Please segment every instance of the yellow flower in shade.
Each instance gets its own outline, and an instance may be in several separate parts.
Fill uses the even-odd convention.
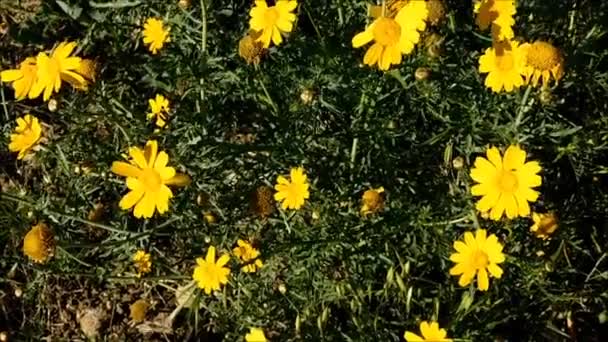
[[[263,43],[256,40],[261,36],[260,32],[256,32],[251,30],[239,41],[238,50],[239,56],[243,58],[248,64],[259,64],[263,55],[266,50],[263,45]]]
[[[17,158],[20,160],[24,158],[28,153],[40,140],[42,133],[42,127],[37,118],[27,113],[25,116],[16,120],[17,126],[14,131],[10,136],[9,150],[12,152],[18,152]]]
[[[408,0],[387,0],[385,4],[385,8],[381,5],[370,5],[369,10],[369,16],[373,18],[378,18],[383,16],[390,18],[394,18],[399,11],[407,4]],[[384,15],[382,14],[384,10]]]
[[[54,250],[54,236],[51,230],[43,223],[39,223],[31,228],[31,229],[26,235],[23,242],[23,253],[33,261],[37,263],[43,263],[49,259],[52,255]]]
[[[281,205],[283,209],[299,209],[304,205],[305,200],[309,198],[309,185],[306,176],[302,167],[291,168],[290,175],[291,180],[289,180],[282,176],[278,176],[276,185],[275,186],[276,193],[274,195],[275,200],[282,203]]]
[[[464,236],[464,242],[460,241],[454,241],[454,248],[457,252],[450,255],[450,260],[457,264],[449,270],[450,275],[460,276],[458,284],[463,287],[468,286],[477,275],[477,285],[480,291],[487,291],[489,287],[489,276],[499,278],[502,276],[503,270],[497,265],[505,261],[505,257],[502,251],[503,247],[494,234],[487,236],[485,229],[478,229],[474,236],[472,232],[466,232]]]
[[[175,168],[167,166],[169,158],[165,151],[158,152],[158,145],[156,141],[148,141],[143,151],[137,147],[133,147],[129,148],[129,155],[131,159],[127,162],[116,161],[112,165],[112,172],[123,177],[127,177],[126,184],[130,192],[123,197],[119,204],[121,208],[127,210],[134,207],[133,213],[136,218],[150,218],[157,210],[161,215],[168,210],[169,200],[174,196],[168,185],[181,186],[189,185],[189,177],[181,174],[176,174]]]
[[[557,82],[561,79],[564,73],[564,61],[560,50],[549,43],[542,41],[537,41],[531,44],[525,43],[520,47],[524,50],[525,58],[525,66],[524,73],[526,77],[526,81],[531,83],[532,85],[537,86],[539,82],[545,86],[553,79]]]
[[[55,92],[59,92],[61,86],[62,80],[74,84],[85,84],[86,80],[78,72],[81,67],[81,63],[82,59],[71,55],[73,51],[77,46],[75,42],[62,42],[53,50],[50,56],[41,51],[36,58],[37,68],[37,79],[30,93],[30,98],[34,98],[43,93],[43,97],[44,101],[48,101],[51,95]]]
[[[148,18],[144,24],[143,39],[144,44],[148,45],[149,50],[153,54],[157,54],[160,49],[165,45],[163,44],[170,42],[169,32],[170,34],[170,28],[165,28],[162,20],[154,18]]]
[[[239,260],[245,266],[242,266],[241,271],[248,273],[254,273],[259,269],[263,267],[263,263],[261,259],[258,258],[260,254],[259,250],[253,247],[249,242],[240,239],[237,241],[238,247],[233,248],[233,253]]]
[[[490,211],[490,217],[494,220],[499,220],[505,211],[508,218],[514,218],[518,216],[528,216],[530,212],[529,202],[533,202],[537,200],[539,193],[531,188],[541,186],[542,179],[538,174],[541,170],[539,163],[535,161],[526,162],[526,152],[517,146],[512,145],[507,148],[503,158],[496,147],[489,148],[486,152],[487,159],[482,157],[477,157],[470,174],[472,179],[480,184],[474,185],[471,189],[473,196],[483,196],[477,203],[476,208],[482,212]]]
[[[293,12],[297,6],[297,1],[289,0],[276,0],[275,6],[268,6],[266,0],[256,0],[254,6],[250,12],[251,19],[249,23],[251,30],[262,33],[256,40],[262,42],[264,48],[269,48],[271,41],[276,45],[280,45],[283,40],[282,35],[293,31],[293,24],[296,20],[296,16]]]
[[[246,334],[245,339],[246,342],[265,342],[269,341],[266,338],[262,329],[258,328],[251,327],[249,333]]]
[[[513,41],[504,41],[493,44],[494,46],[486,50],[484,55],[479,58],[479,73],[488,73],[484,84],[495,92],[500,92],[504,90],[508,92],[518,88],[524,84],[525,53],[518,45],[518,43]]]
[[[19,69],[3,70],[5,71],[0,72],[0,80],[5,83],[12,82],[12,86],[15,92],[15,99],[20,100],[27,98],[25,97],[35,98],[31,91],[36,80],[37,76],[37,71],[36,58],[30,57],[24,60],[19,66]]]
[[[162,95],[157,94],[154,99],[149,99],[150,113],[147,114],[147,118],[153,120],[151,119],[156,119],[156,126],[162,128],[166,125],[170,108],[169,100]]]
[[[370,189],[365,191],[362,196],[362,205],[360,211],[362,215],[366,215],[378,212],[383,209],[384,203],[384,197],[383,199],[384,187],[380,187],[376,189]]]
[[[548,239],[555,231],[558,227],[557,219],[554,213],[532,213],[532,219],[534,223],[530,228],[530,231],[537,237],[543,239]]]
[[[371,66],[377,64],[380,70],[388,70],[392,64],[396,65],[401,64],[402,54],[408,54],[412,52],[415,45],[420,39],[420,31],[424,30],[426,26],[425,21],[429,12],[425,1],[410,1],[404,7],[400,9],[395,18],[383,17],[376,18],[364,31],[354,36],[352,42],[353,47],[358,48],[363,46],[373,41],[373,45],[368,49],[364,57],[364,64]]]
[[[151,272],[152,263],[151,262],[151,255],[143,250],[139,250],[134,254],[133,259],[134,265],[138,273],[138,277],[141,277],[143,275]]]
[[[67,77],[66,81],[70,83],[74,88],[81,90],[87,90],[89,85],[97,80],[96,79],[97,65],[93,60],[89,59],[82,59],[79,68],[74,71],[84,78],[84,83],[79,83],[78,80],[73,80]]]
[[[420,329],[422,336],[420,336],[410,331],[406,331],[404,335],[406,342],[421,342],[425,341],[432,342],[450,342],[453,340],[446,337],[447,333],[445,329],[440,329],[437,322],[432,322],[422,321],[420,325]]]
[[[194,270],[193,278],[197,283],[199,288],[204,289],[205,293],[209,294],[213,291],[220,290],[221,286],[228,283],[228,277],[231,269],[224,267],[230,259],[229,254],[223,254],[216,262],[216,250],[214,246],[210,246],[207,252],[205,259],[201,258],[196,258],[197,265]]]
[[[514,0],[481,0],[476,3],[474,7],[474,11],[476,14],[476,22],[481,30],[486,30],[490,25],[493,38],[495,41],[508,40],[512,39],[514,36],[514,32],[512,28],[515,23],[514,15],[516,14],[516,6]]]
[[[133,322],[138,323],[142,322],[145,320],[149,305],[147,301],[143,299],[139,299],[132,304],[130,306],[130,317]]]

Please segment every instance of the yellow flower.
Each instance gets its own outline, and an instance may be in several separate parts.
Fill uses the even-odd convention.
[[[239,56],[243,58],[248,64],[259,64],[262,56],[266,50],[263,45],[263,43],[256,40],[261,36],[260,32],[256,32],[251,30],[239,41],[238,50]]]
[[[262,329],[258,328],[251,327],[249,333],[246,334],[245,339],[246,342],[265,342],[269,341],[266,338]]]
[[[97,65],[93,60],[89,59],[81,59],[80,67],[76,69],[75,72],[82,76],[84,80],[84,83],[80,83],[76,80],[66,79],[66,81],[70,83],[74,88],[81,90],[87,90],[89,85],[90,84],[96,82],[96,73]]]
[[[249,242],[240,239],[237,241],[238,247],[233,248],[233,254],[238,258],[241,263],[246,265],[241,268],[243,272],[250,273],[254,273],[259,269],[263,267],[263,263],[261,259],[258,258],[260,254],[259,250],[253,247]]]
[[[564,61],[560,50],[549,43],[542,41],[537,41],[531,44],[526,43],[521,46],[524,52],[525,58],[525,65],[524,74],[526,77],[526,82],[531,82],[534,87],[538,85],[539,81],[544,85],[548,85],[552,78],[557,82],[560,80],[564,73]]]
[[[526,216],[530,214],[530,208],[527,202],[533,202],[537,200],[539,193],[531,188],[540,186],[542,181],[537,173],[541,171],[539,163],[535,161],[526,162],[526,152],[515,145],[510,145],[502,158],[499,151],[496,147],[489,148],[486,152],[487,158],[477,157],[471,172],[471,178],[476,182],[480,183],[473,186],[470,190],[474,196],[483,196],[477,203],[476,208],[483,213],[491,210],[490,217],[494,220],[499,220],[505,211],[508,218],[514,218],[518,216]]]
[[[35,58],[29,57],[24,60],[19,66],[19,69],[11,69],[0,72],[0,80],[3,82],[12,82],[12,85],[15,92],[15,99],[20,100],[27,98],[25,97],[35,98],[31,91],[36,80],[38,67],[37,67]]]
[[[35,98],[44,92],[43,97],[44,101],[48,101],[53,92],[59,92],[61,86],[62,80],[74,84],[82,84],[86,83],[85,79],[78,72],[81,67],[81,57],[70,56],[77,45],[73,42],[62,42],[51,52],[50,58],[45,52],[40,52],[36,58],[37,68],[37,79],[30,93],[30,98]]]
[[[138,273],[138,277],[140,277],[144,274],[150,273],[152,265],[151,260],[151,255],[143,250],[139,250],[134,254],[133,259],[134,265]]]
[[[490,25],[493,38],[495,41],[508,40],[512,39],[515,36],[512,28],[515,23],[515,19],[513,17],[516,13],[515,0],[480,0],[475,5],[474,10],[477,15],[476,18],[476,22],[480,29],[485,31]]]
[[[197,283],[199,288],[204,289],[206,294],[210,294],[211,291],[220,290],[221,286],[228,283],[228,277],[231,269],[224,267],[230,259],[229,254],[223,254],[216,262],[216,250],[214,246],[210,246],[205,259],[201,258],[196,258],[197,265],[194,270],[193,278]]]
[[[16,120],[17,126],[14,131],[15,133],[10,135],[10,142],[8,147],[11,152],[18,152],[18,159],[20,160],[24,158],[27,154],[40,140],[42,132],[42,127],[37,118],[27,113],[25,116]]]
[[[276,185],[275,186],[276,193],[274,195],[275,200],[282,203],[281,205],[283,209],[299,209],[304,205],[305,200],[309,198],[309,185],[303,167],[299,167],[295,168],[291,168],[290,175],[291,181],[282,176],[278,176]]]
[[[440,329],[437,322],[430,322],[430,324],[426,321],[422,321],[420,325],[420,329],[422,337],[416,334],[409,331],[406,331],[404,335],[406,342],[420,342],[424,341],[435,342],[451,342],[452,340],[446,337],[447,333],[445,329]]]
[[[133,215],[138,218],[148,218],[152,217],[156,210],[161,214],[165,213],[168,209],[169,201],[174,195],[167,185],[184,186],[189,183],[189,177],[176,173],[175,168],[167,166],[169,159],[167,153],[163,151],[158,152],[158,145],[156,141],[148,141],[143,151],[137,147],[128,148],[130,157],[129,163],[117,161],[112,164],[112,172],[123,177],[127,177],[126,184],[130,191],[122,198],[119,204],[121,208],[127,210],[135,206]]]
[[[536,237],[543,239],[548,239],[555,231],[558,227],[557,219],[554,213],[532,213],[532,219],[534,223],[530,228],[530,231],[534,233]]]
[[[169,32],[170,34],[170,28],[165,28],[162,20],[154,18],[148,18],[144,24],[143,39],[144,44],[149,45],[148,48],[152,54],[157,54],[158,50],[162,49],[164,44],[170,42]]]
[[[383,209],[384,203],[384,199],[382,195],[384,192],[384,187],[378,187],[380,188],[367,190],[363,193],[362,198],[362,205],[360,211],[362,215],[366,215],[378,212]]]
[[[457,252],[450,255],[450,260],[457,264],[449,270],[450,275],[460,276],[459,281],[460,286],[465,287],[469,285],[477,275],[477,285],[480,291],[487,291],[489,287],[489,276],[499,278],[502,276],[503,270],[497,265],[505,261],[505,257],[502,251],[503,247],[499,242],[495,234],[486,237],[486,230],[482,229],[477,229],[475,237],[472,232],[466,232],[464,236],[464,242],[460,241],[454,241],[454,248]]]
[[[31,228],[31,229],[26,235],[23,242],[23,253],[33,261],[38,263],[42,263],[48,260],[53,253],[54,249],[54,237],[52,231],[43,223],[39,223]]]
[[[525,55],[523,50],[519,47],[517,42],[511,41],[502,41],[494,44],[494,46],[486,50],[484,55],[479,58],[479,73],[488,73],[484,84],[495,92],[499,92],[504,89],[508,92],[518,88],[524,84],[524,78],[523,78],[525,62]]]
[[[353,37],[352,42],[353,47],[358,48],[363,46],[373,41],[373,45],[368,49],[364,57],[364,64],[371,66],[377,64],[380,70],[388,70],[392,64],[401,64],[402,54],[408,54],[412,52],[415,44],[419,41],[420,37],[419,31],[425,30],[426,25],[425,21],[429,12],[425,1],[410,1],[399,11],[394,19],[386,17],[380,17],[376,19],[367,27],[365,31],[358,34]]]
[[[168,114],[170,109],[170,105],[168,100],[162,95],[157,94],[155,99],[149,99],[149,104],[151,112],[147,114],[147,119],[152,119],[156,118],[156,126],[161,128],[165,127],[168,118]]]
[[[263,48],[269,48],[271,40],[275,45],[279,45],[283,42],[282,35],[293,31],[293,24],[296,20],[296,16],[293,12],[297,6],[297,1],[289,0],[277,0],[274,6],[268,6],[266,0],[256,0],[254,6],[250,12],[251,19],[249,23],[252,30],[261,33],[257,40],[263,43]]]
[[[143,299],[139,299],[132,304],[130,306],[130,317],[133,322],[138,323],[139,323],[145,320],[147,312],[149,305],[147,301]]]

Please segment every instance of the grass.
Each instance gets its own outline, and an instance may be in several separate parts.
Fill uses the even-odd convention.
[[[64,40],[79,41],[80,55],[95,59],[100,67],[97,83],[86,93],[63,89],[55,98],[59,108],[53,113],[42,100],[15,101],[10,86],[1,87],[0,146],[6,146],[16,118],[30,112],[47,124],[47,141],[30,161],[19,161],[4,147],[0,152],[0,326],[14,340],[74,340],[84,337],[81,327],[84,315],[94,310],[101,318],[99,340],[177,340],[240,341],[251,326],[262,327],[271,341],[401,341],[405,330],[417,332],[420,320],[438,320],[452,338],[475,341],[599,341],[607,334],[608,218],[608,125],[606,28],[608,3],[568,0],[559,2],[519,1],[515,32],[523,40],[547,39],[564,51],[566,76],[548,92],[526,87],[511,93],[496,94],[485,88],[477,69],[479,56],[490,45],[488,32],[478,32],[469,2],[447,1],[448,17],[442,26],[427,30],[443,37],[440,57],[432,57],[422,43],[399,67],[385,74],[361,65],[364,51],[351,48],[351,38],[365,26],[366,4],[362,1],[300,1],[297,27],[282,46],[273,48],[258,67],[248,66],[237,54],[238,40],[247,32],[250,1],[196,1],[183,10],[175,1],[71,1],[10,1],[0,5],[0,16],[9,29],[0,40],[0,68],[12,68],[23,59]],[[491,145],[503,147],[518,143],[543,166],[541,196],[533,209],[556,211],[561,225],[549,241],[538,240],[529,231],[530,219],[494,222],[478,217],[469,188],[471,162]],[[169,153],[171,165],[193,177],[191,186],[176,190],[169,213],[141,221],[117,206],[127,189],[109,168],[131,146],[142,146],[152,137]],[[266,266],[256,274],[242,273],[233,259],[230,283],[216,295],[197,295],[191,309],[177,304],[174,290],[190,282],[196,257],[204,256],[210,243],[228,253],[239,238],[251,238],[257,242]],[[502,280],[492,279],[489,292],[460,287],[448,272],[453,242],[480,225],[498,236],[507,254]],[[301,164],[311,179],[311,198],[303,209],[297,212],[276,210],[266,219],[257,218],[250,209],[251,194],[261,185],[273,186],[278,176]],[[33,223],[44,221],[54,230],[58,247],[53,258],[46,264],[34,264],[21,253],[22,239]],[[162,17],[171,27],[171,42],[155,57],[142,46],[140,27],[148,16]],[[169,98],[173,110],[169,128],[158,132],[146,118],[148,99],[159,93]],[[386,188],[386,209],[366,219],[359,215],[361,194],[370,187]],[[149,250],[153,259],[153,272],[138,279],[130,259],[137,249]],[[141,297],[152,303],[144,324],[129,323],[129,305]],[[174,314],[171,329],[142,330]],[[418,82],[413,75],[419,66],[431,69],[430,79]],[[97,203],[105,207],[102,219],[91,222],[88,215]],[[314,90],[314,102],[304,104],[299,95],[306,89]],[[209,211],[217,218],[214,224],[203,219]],[[453,167],[456,157],[465,161],[462,168]]]

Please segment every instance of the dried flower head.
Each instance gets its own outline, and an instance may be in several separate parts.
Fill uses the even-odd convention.
[[[275,208],[275,202],[273,196],[273,190],[268,186],[263,185],[258,187],[253,194],[251,200],[251,207],[253,212],[259,216],[263,218],[267,217],[272,214]]]
[[[372,214],[378,212],[383,209],[384,205],[384,196],[383,198],[384,188],[380,186],[379,188],[366,190],[362,196],[362,205],[360,211],[362,215],[367,215]]]
[[[243,58],[248,64],[259,64],[263,56],[267,50],[264,48],[264,44],[260,41],[257,40],[262,33],[251,30],[239,41],[238,50],[239,56]]]
[[[131,304],[130,307],[130,317],[132,321],[138,323],[144,321],[146,317],[147,311],[149,307],[149,303],[144,299],[140,299]]]
[[[530,230],[535,236],[544,240],[549,238],[556,230],[558,227],[558,223],[556,215],[550,212],[548,213],[532,213],[532,219],[534,223],[530,228]]]
[[[31,229],[25,236],[23,244],[23,253],[33,261],[39,263],[43,263],[49,259],[53,255],[54,249],[54,236],[51,230],[43,223],[39,223],[31,228]]]

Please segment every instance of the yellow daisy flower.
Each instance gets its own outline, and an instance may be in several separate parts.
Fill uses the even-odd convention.
[[[544,240],[549,238],[555,231],[558,227],[558,224],[556,216],[554,213],[532,213],[532,219],[534,223],[530,228],[530,231],[534,233],[535,236]]]
[[[170,28],[168,27],[165,28],[162,20],[155,18],[147,18],[144,24],[143,39],[144,44],[148,45],[149,50],[153,54],[157,54],[159,50],[163,48],[164,44],[171,41],[169,36]]]
[[[502,158],[499,151],[496,147],[489,148],[486,152],[487,158],[477,157],[470,174],[474,181],[480,183],[473,186],[470,190],[474,196],[482,196],[476,206],[479,211],[484,212],[490,211],[490,217],[494,220],[499,220],[505,211],[509,219],[519,216],[526,216],[530,214],[530,208],[527,202],[533,202],[537,200],[539,193],[531,188],[540,186],[542,181],[537,173],[541,171],[539,163],[535,161],[526,162],[526,152],[515,145],[510,145]]]
[[[119,204],[121,208],[127,210],[134,207],[134,216],[138,218],[148,218],[152,217],[156,210],[161,214],[165,213],[168,209],[169,201],[174,195],[167,185],[182,186],[189,184],[189,177],[176,173],[175,168],[167,166],[169,158],[166,152],[162,151],[158,152],[158,145],[156,141],[148,141],[143,151],[137,147],[133,147],[129,148],[130,159],[128,163],[117,161],[112,164],[112,172],[123,177],[127,177],[126,184],[130,191],[121,200]]]
[[[282,176],[278,176],[276,185],[275,186],[276,193],[274,195],[275,200],[282,203],[281,205],[283,209],[299,209],[304,205],[305,200],[309,198],[309,185],[303,167],[299,167],[295,168],[291,168],[290,175],[291,181]]]
[[[139,250],[134,254],[133,259],[134,265],[138,273],[137,276],[140,277],[144,274],[150,273],[152,265],[151,260],[151,255],[143,250]]]
[[[18,152],[17,158],[20,160],[24,158],[33,147],[40,141],[42,133],[42,127],[38,119],[30,114],[26,114],[25,116],[16,120],[17,126],[14,131],[15,133],[10,135],[10,142],[8,147],[11,152]]]
[[[228,277],[231,269],[224,267],[230,259],[229,254],[223,254],[216,262],[216,250],[214,246],[210,246],[205,259],[201,258],[196,258],[197,265],[195,268],[193,275],[193,279],[197,282],[199,288],[204,289],[205,293],[209,294],[213,291],[220,290],[221,286],[228,283]]]
[[[29,97],[30,99],[35,98],[31,91],[35,82],[36,82],[38,68],[36,64],[36,58],[28,57],[19,65],[19,69],[11,69],[0,72],[0,80],[5,83],[12,82],[12,86],[15,92],[15,97],[18,101]]]
[[[157,94],[154,99],[149,99],[150,113],[147,114],[147,118],[151,120],[156,118],[156,126],[162,128],[166,125],[170,108],[169,100],[162,95]]]
[[[268,6],[266,0],[256,0],[254,6],[250,12],[251,19],[249,23],[252,30],[261,33],[257,40],[263,43],[263,48],[269,48],[271,40],[276,45],[280,45],[283,40],[282,35],[293,31],[293,24],[296,20],[296,16],[293,12],[297,6],[297,1],[291,0],[277,0],[274,6]]]
[[[253,247],[249,242],[240,239],[237,241],[238,247],[233,248],[233,253],[239,260],[243,265],[241,269],[243,272],[250,273],[254,273],[259,269],[263,267],[263,263],[261,259],[258,258],[260,254],[259,250]]]
[[[553,77],[556,83],[561,79],[564,73],[564,61],[560,50],[549,43],[542,41],[537,41],[531,44],[526,43],[521,46],[524,52],[525,58],[525,63],[524,74],[526,77],[526,82],[530,82],[533,86],[537,86],[539,82],[544,86],[548,85]]]
[[[261,36],[260,32],[256,32],[251,30],[239,41],[238,50],[239,56],[243,58],[248,64],[259,64],[263,55],[266,50],[263,45],[263,43],[256,40]]]
[[[96,79],[97,66],[94,60],[88,59],[81,59],[80,67],[74,71],[83,77],[84,83],[77,82],[79,81],[68,78],[65,80],[70,83],[73,87],[77,89],[86,91],[91,83],[95,83]]]
[[[377,64],[380,70],[388,70],[392,64],[401,64],[402,54],[408,54],[412,52],[416,43],[420,40],[420,35],[419,31],[423,31],[426,26],[425,21],[429,12],[425,1],[410,1],[398,12],[394,19],[387,17],[380,17],[376,19],[367,27],[365,31],[358,34],[353,37],[352,42],[353,47],[358,48],[363,46],[373,41],[373,45],[368,49],[364,57],[364,64],[371,66]]]
[[[514,15],[516,14],[516,6],[514,0],[480,0],[482,1],[477,1],[474,7],[474,11],[476,14],[476,23],[482,31],[491,26],[491,30],[494,41],[511,40],[514,36],[514,32],[512,28],[515,23]]]
[[[410,331],[406,331],[404,335],[406,342],[420,342],[424,341],[435,342],[450,342],[453,340],[446,337],[447,333],[445,329],[440,329],[437,322],[432,322],[422,321],[420,324],[420,329],[422,336],[420,336]]]
[[[43,263],[49,259],[52,255],[54,250],[54,236],[51,230],[43,223],[39,223],[31,228],[31,229],[26,235],[23,242],[23,252],[28,258],[37,263]]]
[[[81,67],[81,63],[82,59],[80,57],[70,56],[77,45],[75,42],[62,42],[53,50],[50,56],[41,51],[36,58],[37,68],[37,79],[31,90],[30,97],[34,98],[43,93],[43,97],[44,101],[48,101],[51,95],[55,92],[59,92],[61,86],[62,80],[71,83],[83,84],[87,81],[77,72]]]
[[[454,241],[454,248],[457,252],[450,255],[450,260],[457,264],[449,270],[450,275],[460,276],[458,284],[463,287],[468,286],[477,275],[477,285],[480,291],[487,291],[489,287],[489,276],[499,278],[502,276],[503,270],[497,265],[505,261],[505,257],[502,251],[503,247],[494,234],[487,236],[485,229],[478,229],[474,236],[472,232],[466,232],[464,236],[464,242],[460,241]]]
[[[486,50],[484,55],[479,58],[479,73],[488,73],[484,84],[495,92],[500,92],[504,90],[508,92],[518,88],[524,84],[524,77],[525,55],[523,50],[519,47],[517,42],[513,41],[504,41],[493,44],[494,46]]]
[[[362,198],[362,205],[360,211],[362,215],[367,215],[378,212],[383,209],[384,203],[384,199],[382,194],[384,193],[384,187],[378,187],[380,188],[367,190],[363,193]]]
[[[249,333],[246,334],[245,339],[246,342],[265,342],[269,341],[266,338],[262,329],[258,328],[251,327]]]

